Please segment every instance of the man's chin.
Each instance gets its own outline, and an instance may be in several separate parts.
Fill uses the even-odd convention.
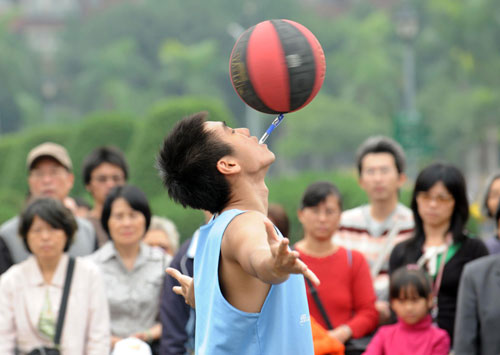
[[[387,193],[385,192],[382,192],[378,193],[372,193],[370,197],[370,200],[380,202],[384,202],[390,199],[391,196]]]
[[[35,197],[45,198],[49,198],[58,200],[59,199],[58,195],[54,192],[44,192],[37,196]]]

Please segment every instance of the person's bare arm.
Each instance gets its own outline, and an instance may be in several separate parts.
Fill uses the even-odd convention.
[[[240,266],[247,274],[256,278],[267,284],[276,284],[286,281],[290,274],[302,274],[318,286],[319,281],[315,274],[298,258],[299,253],[288,248],[289,240],[280,238],[271,222],[264,216],[256,212],[249,212],[236,217],[226,230],[221,247],[221,253],[227,258]],[[167,268],[167,273],[179,282],[180,286],[173,287],[174,292],[184,297],[187,303],[195,309],[194,283],[192,278],[181,274],[177,269]]]
[[[299,253],[289,249],[289,239],[279,237],[273,225],[269,219],[260,213],[254,212],[248,212],[237,216],[228,227],[225,233],[221,250],[226,258],[232,259],[238,263],[245,272],[267,284],[277,284],[286,281],[290,274],[302,274],[309,279],[315,284],[319,284],[319,281],[315,274],[299,259]]]

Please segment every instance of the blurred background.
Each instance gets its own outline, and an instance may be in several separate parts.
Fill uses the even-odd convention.
[[[278,158],[269,175],[270,200],[284,205],[292,219],[292,239],[299,238],[295,214],[302,190],[315,179],[327,179],[336,183],[344,195],[346,209],[367,200],[358,186],[355,165],[355,149],[369,135],[382,134],[394,137],[406,149],[410,180],[401,197],[406,203],[412,187],[411,180],[423,166],[434,160],[445,160],[459,166],[467,177],[470,198],[473,203],[480,199],[486,176],[498,169],[500,150],[500,3],[496,0],[457,1],[453,0],[210,0],[0,0],[0,211],[0,222],[18,213],[27,192],[25,160],[28,150],[47,139],[63,144],[70,152],[75,167],[76,183],[71,195],[88,198],[80,176],[81,161],[94,147],[104,144],[114,144],[126,153],[131,169],[131,181],[146,191],[156,213],[168,216],[178,225],[183,240],[204,220],[200,212],[183,209],[169,201],[154,168],[154,159],[163,136],[181,116],[207,109],[215,120],[222,119],[233,125],[249,127],[254,135],[260,136],[274,117],[263,115],[245,106],[231,86],[228,72],[231,49],[241,32],[265,19],[286,18],[303,24],[315,34],[325,51],[327,70],[324,86],[313,102],[301,111],[289,114],[268,141]]]

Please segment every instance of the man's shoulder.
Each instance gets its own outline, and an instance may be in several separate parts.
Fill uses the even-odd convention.
[[[490,255],[479,258],[471,261],[466,264],[464,270],[464,274],[475,275],[481,274],[487,270],[498,269],[500,270],[500,259],[497,254],[493,254],[495,255]]]
[[[227,212],[228,214],[226,218],[223,214],[215,219],[215,223],[221,223],[226,224],[227,222],[227,227],[224,232],[224,238],[231,238],[235,237],[239,238],[247,234],[252,234],[255,230],[255,229],[263,226],[263,222],[268,218],[265,215],[259,212],[250,210],[248,211],[232,210]]]
[[[13,236],[17,237],[18,233],[19,221],[19,216],[14,216],[0,225],[0,235],[5,238],[9,238]]]
[[[362,205],[343,211],[342,214],[342,219],[362,218],[364,217],[363,212],[368,206],[369,205]]]
[[[351,228],[362,228],[366,227],[366,215],[364,211],[368,205],[362,205],[357,207],[343,211],[341,217],[341,226]]]
[[[83,233],[88,234],[95,235],[95,230],[91,222],[85,218],[77,216],[75,216],[75,219],[77,223],[78,229],[77,233]]]
[[[409,221],[413,222],[413,212],[410,208],[399,202],[396,207],[396,216],[400,219],[411,220]]]

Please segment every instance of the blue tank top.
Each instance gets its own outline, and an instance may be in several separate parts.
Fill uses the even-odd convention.
[[[196,326],[195,347],[197,355],[314,355],[310,319],[303,275],[291,275],[287,281],[277,285],[272,285],[263,305],[260,313],[249,313],[239,310],[231,305],[222,295],[219,283],[218,272],[221,242],[225,230],[233,218],[246,211],[233,209],[225,212],[201,228],[194,263],[194,273],[196,308]]]

